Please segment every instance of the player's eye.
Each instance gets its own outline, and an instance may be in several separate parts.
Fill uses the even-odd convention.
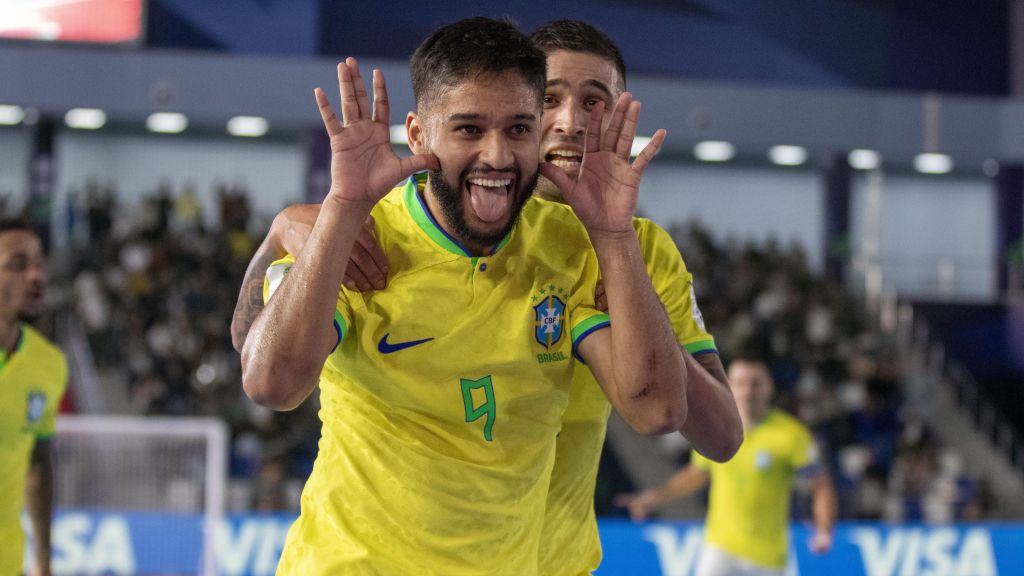
[[[510,132],[515,135],[522,135],[527,133],[530,131],[530,127],[525,124],[518,124],[510,127]]]
[[[466,135],[477,135],[481,133],[480,128],[474,125],[461,125],[454,128],[455,132]]]
[[[554,106],[558,104],[558,102],[555,96],[547,94],[545,94],[543,102],[545,107],[549,107]]]

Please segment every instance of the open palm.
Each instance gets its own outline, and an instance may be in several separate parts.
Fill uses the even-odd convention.
[[[317,87],[315,97],[331,143],[331,164],[332,184],[329,197],[350,202],[374,204],[384,196],[400,181],[415,172],[430,168],[437,169],[440,165],[433,154],[423,154],[401,159],[394,153],[390,144],[388,96],[383,75],[378,69],[373,72],[373,101],[372,110],[356,59],[351,57],[338,64],[338,74],[342,116],[341,121],[334,113],[323,90]]]
[[[631,165],[629,159],[641,105],[627,92],[620,96],[607,128],[602,130],[603,104],[598,104],[591,112],[588,124],[584,154],[578,179],[574,181],[558,168],[550,163],[541,164],[541,173],[556,184],[580,220],[591,233],[620,233],[632,230],[632,219],[636,206],[642,173],[663,142],[666,134],[665,130],[657,130],[651,141]]]

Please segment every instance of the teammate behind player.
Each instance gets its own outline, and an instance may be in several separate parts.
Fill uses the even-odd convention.
[[[836,499],[833,487],[820,459],[812,434],[806,427],[793,417],[771,406],[774,385],[767,366],[754,358],[736,358],[730,363],[728,375],[744,426],[745,440],[738,453],[728,463],[714,463],[694,453],[690,464],[661,486],[633,495],[620,495],[616,503],[627,507],[633,520],[642,520],[660,506],[693,493],[711,483],[704,544],[696,576],[782,576],[786,564],[788,547],[788,516],[791,490],[796,479],[809,482],[813,493],[813,518],[815,530],[809,545],[815,553],[824,553],[831,548],[836,509]]]
[[[55,416],[67,382],[67,364],[61,351],[25,321],[36,318],[40,311],[45,287],[45,260],[40,239],[29,227],[19,221],[0,221],[0,470],[0,496],[0,574],[17,574],[22,572],[25,543],[20,520],[23,506],[27,505],[34,536],[34,574],[50,575],[50,533],[53,493],[53,473],[50,440],[55,430]]]
[[[540,569],[543,574],[574,576],[593,572],[601,562],[601,549],[594,509],[595,482],[611,407],[589,369],[581,367],[574,371],[570,400],[557,441],[556,456],[545,514],[545,524],[540,551]],[[654,287],[669,316],[678,343],[685,356],[688,373],[687,397],[690,413],[681,431],[698,451],[714,461],[725,461],[736,452],[742,439],[741,422],[712,336],[706,332],[693,289],[692,277],[669,234],[648,219],[634,218],[633,225],[639,237],[644,261]],[[548,67],[542,124],[541,159],[552,162],[573,179],[579,178],[587,124],[591,111],[600,103],[604,105],[608,122],[613,104],[625,90],[626,68],[619,50],[607,36],[595,28],[578,20],[560,20],[546,23],[531,34],[531,40],[546,54]],[[560,190],[545,178],[539,180],[537,195],[564,203]]]

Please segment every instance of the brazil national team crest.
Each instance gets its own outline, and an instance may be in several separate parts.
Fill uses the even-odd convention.
[[[565,317],[564,290],[557,289],[553,284],[540,289],[532,299],[536,304],[533,308],[535,315],[535,337],[538,343],[550,350],[559,342],[563,334]]]
[[[33,392],[28,395],[27,410],[27,420],[30,425],[38,421],[43,415],[46,404],[46,395],[40,392]]]

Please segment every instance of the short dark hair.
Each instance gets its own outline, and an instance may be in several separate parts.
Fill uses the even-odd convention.
[[[559,50],[590,53],[613,63],[619,73],[624,87],[626,80],[626,70],[624,61],[618,46],[604,33],[598,29],[582,21],[569,19],[562,19],[549,22],[542,25],[531,34],[530,38],[536,46],[546,53],[550,53]]]
[[[509,19],[504,21],[481,17],[473,17],[444,26],[427,37],[411,56],[410,65],[414,95],[417,109],[428,108],[441,93],[469,79],[512,71],[517,72],[536,94],[538,105],[543,102],[546,79],[546,57]]]
[[[34,228],[26,221],[22,219],[8,218],[0,218],[0,233],[15,230],[20,230],[35,233]]]

